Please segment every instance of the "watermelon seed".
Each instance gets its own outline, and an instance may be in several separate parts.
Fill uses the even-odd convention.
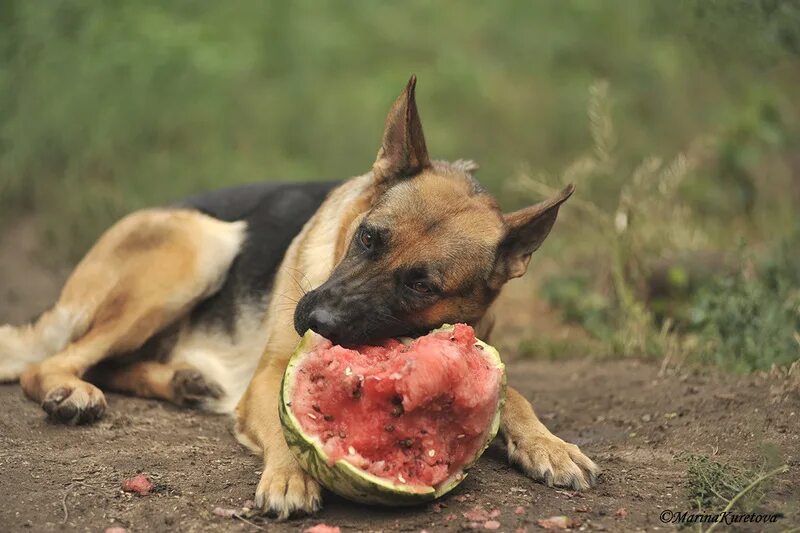
[[[399,481],[405,484],[406,483],[406,479],[400,474],[398,474],[398,477]]]
[[[308,412],[310,413],[306,413],[308,414],[306,415],[312,419],[316,420],[317,418],[317,416],[312,413]]]
[[[344,372],[346,376],[351,376],[352,374],[352,370],[350,366],[346,367]]]
[[[391,402],[395,405],[401,405],[402,403],[402,396],[398,395],[394,395],[391,400]]]
[[[325,421],[330,422],[334,420],[334,416],[329,414],[327,414],[323,416],[323,417]]]
[[[313,410],[319,413],[321,410],[319,406],[320,405],[314,404],[312,406]]]
[[[339,431],[339,436],[342,440],[343,439],[347,437],[347,433],[344,431]]]
[[[349,446],[348,449],[348,453],[351,455],[355,455],[356,453],[356,452],[353,446]]]
[[[402,448],[407,449],[411,447],[412,445],[412,440],[410,439],[404,439],[399,441],[398,440],[398,445]]]
[[[430,457],[434,457],[436,453],[436,451],[432,449],[428,451],[428,456]]]
[[[403,406],[402,405],[398,405],[393,408],[393,409],[391,413],[392,416],[396,418],[401,416],[404,412]]]
[[[483,351],[484,349],[482,345],[478,344],[476,344],[475,347],[479,350]]]
[[[389,432],[391,432],[390,433],[394,431],[394,425],[390,424],[388,424],[384,426],[384,431]]]
[[[457,439],[463,439],[465,436],[465,434],[459,434],[457,437]]]

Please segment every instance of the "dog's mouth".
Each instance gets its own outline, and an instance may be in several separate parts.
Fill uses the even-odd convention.
[[[416,337],[426,334],[430,328],[422,329],[394,316],[389,310],[363,302],[353,302],[346,306],[323,301],[314,290],[303,296],[295,309],[294,326],[297,333],[301,336],[310,329],[334,343],[345,346],[380,345],[387,339],[405,337]]]

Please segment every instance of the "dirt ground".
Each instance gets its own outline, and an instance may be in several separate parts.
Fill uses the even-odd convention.
[[[537,520],[563,514],[579,522],[582,530],[628,531],[670,529],[676,526],[659,522],[662,510],[691,511],[686,488],[686,464],[679,458],[682,453],[704,454],[722,462],[755,464],[768,446],[791,469],[774,480],[759,510],[783,515],[769,530],[784,531],[800,523],[800,397],[778,378],[765,376],[736,377],[707,370],[682,370],[659,377],[659,364],[635,360],[601,361],[583,358],[555,362],[515,359],[511,350],[506,355],[510,382],[532,400],[542,420],[556,434],[581,446],[604,470],[597,487],[585,493],[556,490],[531,481],[505,463],[503,446],[493,445],[459,488],[436,504],[406,509],[383,509],[358,506],[326,494],[324,509],[317,515],[280,523],[254,516],[248,521],[214,515],[215,507],[240,509],[252,498],[261,468],[260,462],[233,440],[229,418],[176,408],[160,402],[109,394],[107,415],[92,427],[62,427],[48,422],[40,408],[23,397],[18,385],[0,385],[0,531],[101,531],[110,526],[123,526],[129,531],[299,531],[321,522],[341,527],[343,531],[459,531],[496,525],[483,519],[473,524],[476,505],[492,515],[499,531],[540,530]],[[0,241],[0,322],[17,322],[40,311],[54,297],[64,273],[43,269],[27,241],[31,230],[25,224],[7,231]],[[541,307],[521,296],[531,293],[514,290],[506,302],[509,324],[518,329],[520,320]],[[146,497],[133,496],[120,490],[121,481],[143,471],[156,483],[156,490]]]

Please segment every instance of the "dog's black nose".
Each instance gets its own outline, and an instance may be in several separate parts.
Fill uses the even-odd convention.
[[[325,309],[314,309],[308,316],[308,328],[325,337],[330,340],[335,334],[336,320],[334,315],[329,311]]]

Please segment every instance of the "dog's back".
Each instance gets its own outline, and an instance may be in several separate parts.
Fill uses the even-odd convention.
[[[250,312],[264,309],[274,275],[290,243],[322,203],[329,192],[341,182],[292,183],[266,182],[221,189],[193,196],[179,202],[177,206],[195,209],[214,218],[228,222],[243,221],[247,223],[247,236],[239,254],[232,264],[220,291],[197,305],[191,315],[191,321],[209,326],[222,325],[232,332],[237,318],[244,308]]]

